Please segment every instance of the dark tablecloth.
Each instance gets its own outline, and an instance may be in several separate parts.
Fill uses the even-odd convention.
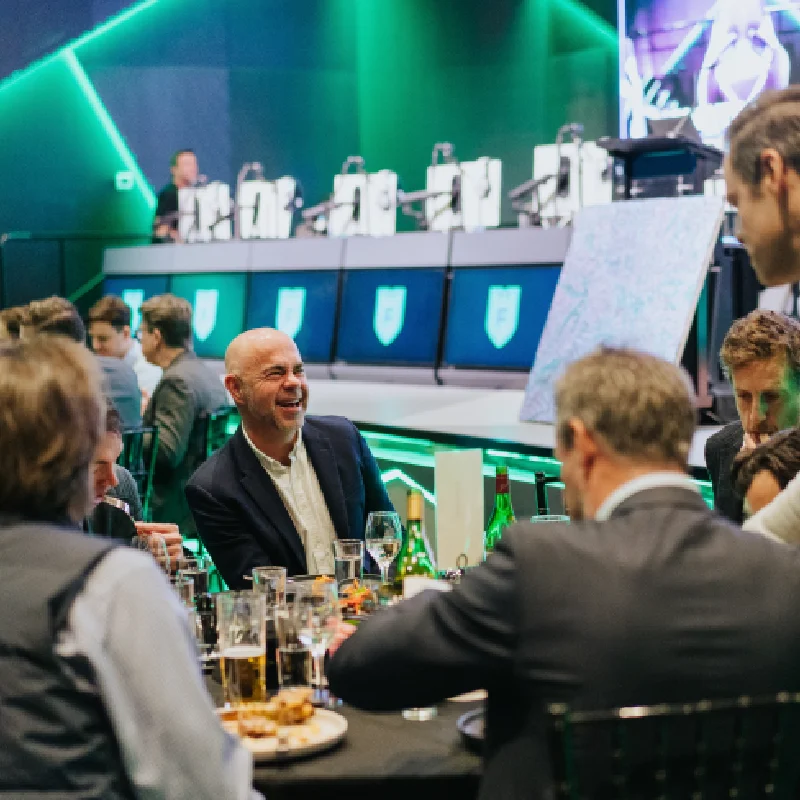
[[[475,707],[476,703],[445,702],[440,704],[438,717],[426,722],[406,721],[399,712],[377,714],[365,712],[344,705],[337,711],[348,719],[348,730],[345,740],[333,750],[307,758],[279,764],[255,764],[254,785],[270,800],[330,800],[343,797],[348,790],[359,791],[361,796],[383,800],[446,800],[450,798],[469,800],[476,797],[481,771],[481,759],[466,748],[456,727],[458,717]],[[208,678],[209,688],[216,701],[220,700],[219,684]]]

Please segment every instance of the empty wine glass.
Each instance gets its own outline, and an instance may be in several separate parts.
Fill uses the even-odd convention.
[[[159,534],[152,533],[150,534],[139,534],[131,539],[131,546],[136,549],[150,553],[154,558],[160,567],[169,575],[170,573],[170,562],[167,545],[165,539]]]
[[[324,703],[324,689],[326,682],[323,672],[324,656],[338,629],[341,619],[341,614],[336,583],[332,580],[328,581],[310,581],[299,584],[295,596],[294,604],[299,623],[299,639],[311,652],[313,673],[312,684],[317,688],[316,699]]]
[[[394,512],[379,511],[370,513],[366,524],[365,538],[367,550],[378,565],[381,571],[382,583],[388,584],[388,572],[392,563],[399,553],[402,542],[403,531],[401,522],[398,514]]]

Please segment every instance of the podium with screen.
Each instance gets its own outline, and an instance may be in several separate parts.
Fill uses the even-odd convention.
[[[199,357],[209,359],[222,359],[229,343],[244,330],[245,303],[247,276],[243,273],[219,273],[176,274],[172,276],[170,287],[172,293],[189,301],[193,311],[193,337],[194,351]]]
[[[407,367],[433,370],[436,364],[445,282],[445,267],[417,268],[360,269],[344,271],[336,359],[347,364]]]
[[[283,331],[294,339],[305,362],[328,364],[332,359],[332,352],[339,281],[339,270],[288,270],[283,271],[256,273],[252,275],[247,311],[246,327],[250,329],[260,327],[273,327]]]

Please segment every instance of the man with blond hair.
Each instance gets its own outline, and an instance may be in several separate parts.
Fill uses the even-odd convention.
[[[108,540],[84,536],[78,527],[93,505],[92,468],[105,424],[98,369],[89,351],[63,337],[37,337],[29,341],[0,342],[0,546],[0,715],[0,797],[79,797],[91,800],[155,797],[166,799],[251,798],[252,758],[242,745],[222,729],[198,669],[196,645],[183,608],[151,557]]]
[[[679,369],[653,356],[620,349],[601,349],[568,366],[556,387],[556,445],[572,524],[517,524],[508,528],[494,553],[448,593],[424,593],[368,619],[335,653],[327,671],[332,693],[353,705],[375,711],[426,706],[460,693],[482,688],[488,691],[485,762],[480,798],[540,798],[554,796],[549,775],[544,709],[550,701],[585,710],[644,704],[687,702],[800,689],[800,553],[770,538],[740,532],[711,511],[685,472],[695,424],[694,400],[687,378]],[[614,794],[615,786],[599,785],[586,792],[593,797]],[[640,794],[635,783],[626,787],[633,796]]]
[[[800,322],[777,312],[759,309],[734,322],[723,342],[719,356],[724,370],[733,387],[739,420],[727,425],[706,440],[705,459],[713,489],[716,510],[731,521],[741,524],[743,520],[743,499],[734,486],[732,471],[734,460],[741,451],[751,450],[782,429],[797,425],[800,408]]]

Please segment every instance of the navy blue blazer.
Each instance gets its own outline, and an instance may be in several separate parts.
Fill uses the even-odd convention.
[[[285,566],[289,575],[307,573],[307,566],[303,544],[277,490],[244,437],[240,427],[232,438],[194,473],[184,490],[201,539],[230,589],[247,588],[251,585],[242,578],[257,566]],[[308,416],[302,430],[303,441],[322,490],[338,538],[364,539],[367,515],[372,511],[394,510],[382,481],[379,468],[364,439],[352,423],[343,417],[320,417]]]

